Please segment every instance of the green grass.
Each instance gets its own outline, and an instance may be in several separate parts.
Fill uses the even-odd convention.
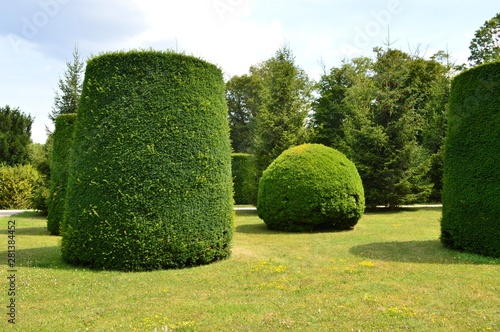
[[[210,265],[188,269],[135,273],[96,271],[68,266],[62,262],[59,248],[60,238],[48,235],[45,219],[31,212],[0,220],[2,229],[0,247],[1,257],[7,256],[7,220],[16,219],[17,261],[16,288],[17,324],[9,327],[5,313],[0,324],[1,331],[156,331],[218,331],[381,331],[400,330],[423,331],[500,331],[500,260],[460,253],[443,248],[438,240],[441,209],[415,209],[398,212],[374,212],[365,214],[353,231],[297,234],[269,231],[254,211],[239,211],[231,259]],[[2,305],[6,313],[8,283],[6,258],[3,258],[0,266]]]

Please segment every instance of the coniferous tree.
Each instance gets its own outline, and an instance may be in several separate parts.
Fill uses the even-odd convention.
[[[54,122],[56,117],[61,114],[76,113],[80,99],[82,89],[84,72],[84,62],[80,59],[80,55],[77,47],[75,47],[73,54],[73,62],[66,61],[67,69],[64,74],[64,77],[59,79],[58,86],[59,90],[56,93],[54,100],[54,104],[51,112],[48,117]]]
[[[313,102],[313,106],[314,112],[311,120],[314,130],[313,141],[333,148],[342,149],[345,137],[344,130],[344,126],[351,115],[349,109],[347,101],[358,104],[360,103],[364,104],[368,101],[372,100],[372,95],[369,71],[372,71],[373,63],[371,59],[365,57],[361,57],[350,60],[344,60],[341,66],[331,68],[330,72],[324,74],[316,85],[316,89],[319,95]]]
[[[291,50],[286,46],[277,51],[274,57],[266,61],[256,68],[255,72],[260,82],[260,90],[261,106],[256,116],[255,139],[253,149],[256,159],[258,172],[262,173],[271,163],[276,158],[284,151],[293,146],[307,142],[307,129],[305,125],[306,119],[311,108],[312,96],[312,84],[305,72],[295,64],[295,60]]]
[[[446,129],[446,108],[449,91],[449,81],[447,68],[434,59],[428,60],[413,56],[397,50],[377,48],[375,61],[360,57],[343,63],[341,67],[332,69],[329,74],[323,76],[320,82],[320,95],[314,104],[313,122],[315,131],[314,140],[336,148],[345,153],[356,165],[363,180],[367,206],[383,205],[393,207],[405,204],[425,201],[430,193],[432,183],[442,183],[442,176],[439,170],[442,166],[442,152],[443,136]],[[434,196],[439,197],[439,191]]]

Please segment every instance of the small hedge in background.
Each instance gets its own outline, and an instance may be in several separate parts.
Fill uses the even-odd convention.
[[[452,83],[447,135],[445,145],[443,199],[443,215],[441,225],[441,241],[447,246],[451,248],[494,257],[500,257],[500,92],[500,62],[494,62],[471,69],[456,77]]]
[[[53,136],[53,144],[51,168],[51,184],[49,198],[49,204],[47,224],[48,231],[53,235],[59,235],[60,231],[60,225],[63,219],[64,213],[69,163],[69,158],[71,146],[73,139],[74,124],[76,120],[76,114],[62,114],[57,117],[55,123],[55,130]]]
[[[361,179],[354,164],[338,151],[320,144],[306,144],[291,148],[282,153],[264,172],[260,181],[257,207],[259,215],[270,229],[293,231],[310,231],[324,229],[342,230],[351,228],[358,222],[364,211],[364,192]]]
[[[184,267],[210,263],[228,257],[233,231],[233,207],[231,171],[231,152],[223,76],[219,68],[197,58],[171,52],[145,51],[132,51],[102,54],[88,61],[76,123],[67,192],[65,221],[62,226],[62,259],[72,264],[87,265],[95,268],[134,271]]]
[[[34,192],[40,180],[40,174],[32,165],[25,165],[9,166],[5,164],[0,164],[0,209],[29,209],[33,208],[33,202]]]
[[[45,144],[34,143],[30,145],[30,163],[39,173],[40,177],[33,194],[32,203],[32,207],[40,213],[46,216],[48,215],[48,204],[50,188],[50,162],[52,147],[52,135],[50,135]]]
[[[235,204],[239,204],[243,205],[248,204],[255,205],[257,201],[258,186],[257,171],[255,161],[253,155],[242,153],[232,153],[232,169],[234,193],[234,198]]]

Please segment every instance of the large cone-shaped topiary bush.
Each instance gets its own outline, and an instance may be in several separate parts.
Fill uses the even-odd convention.
[[[443,196],[443,215],[441,225],[441,240],[447,247],[489,256],[500,257],[500,60],[468,70],[455,78],[452,83],[448,121],[448,128],[445,146]]]
[[[291,148],[282,153],[264,172],[260,181],[258,199],[258,213],[270,229],[293,231],[308,231],[326,229],[336,229],[340,230],[352,228],[358,222],[364,211],[364,192],[361,179],[354,164],[338,151],[320,144],[306,144]]]
[[[223,77],[219,68],[197,58],[169,52],[143,51],[132,51],[104,54],[88,60],[75,130],[69,178],[65,220],[62,226],[62,258],[69,263],[87,265],[96,268],[134,271],[184,267],[209,263],[229,256],[233,229],[231,153]]]

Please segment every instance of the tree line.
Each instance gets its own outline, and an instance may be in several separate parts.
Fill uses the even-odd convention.
[[[450,55],[441,51],[428,58],[388,47],[375,49],[371,57],[361,57],[343,60],[340,65],[324,71],[318,82],[314,82],[296,63],[291,49],[286,46],[279,49],[273,57],[251,67],[247,74],[232,77],[226,84],[226,97],[229,110],[230,133],[233,151],[254,154],[259,175],[278,156],[289,147],[308,142],[319,143],[338,149],[354,161],[363,179],[367,205],[396,206],[412,202],[439,201],[442,185],[443,148],[446,125],[450,83],[453,76],[470,67],[500,59],[500,12],[477,30],[469,46],[471,54],[467,64],[456,65],[451,62]],[[52,136],[49,131],[46,144],[32,144],[31,139],[32,117],[23,113],[19,108],[7,105],[0,108],[0,164],[3,168],[29,164],[36,168],[40,176],[37,185],[37,208],[47,210],[46,201],[50,184],[50,162],[52,151]],[[75,47],[72,61],[67,61],[67,69],[59,80],[52,109],[48,117],[54,121],[59,114],[76,113],[81,92],[85,64]]]
[[[319,143],[335,148],[343,153],[356,164],[364,183],[367,206],[382,206],[392,207],[419,202],[437,202],[441,200],[444,141],[447,124],[447,114],[451,80],[459,72],[473,66],[500,59],[500,12],[477,31],[469,47],[471,54],[468,65],[454,65],[448,52],[440,51],[427,59],[415,52],[408,53],[391,47],[375,48],[372,57],[360,57],[343,60],[340,66],[325,70],[318,82],[313,82],[296,63],[291,49],[287,46],[280,48],[273,57],[250,68],[248,74],[232,77],[226,84],[232,145],[235,152],[254,154],[257,171],[260,175],[280,153],[292,146],[308,142]]]

